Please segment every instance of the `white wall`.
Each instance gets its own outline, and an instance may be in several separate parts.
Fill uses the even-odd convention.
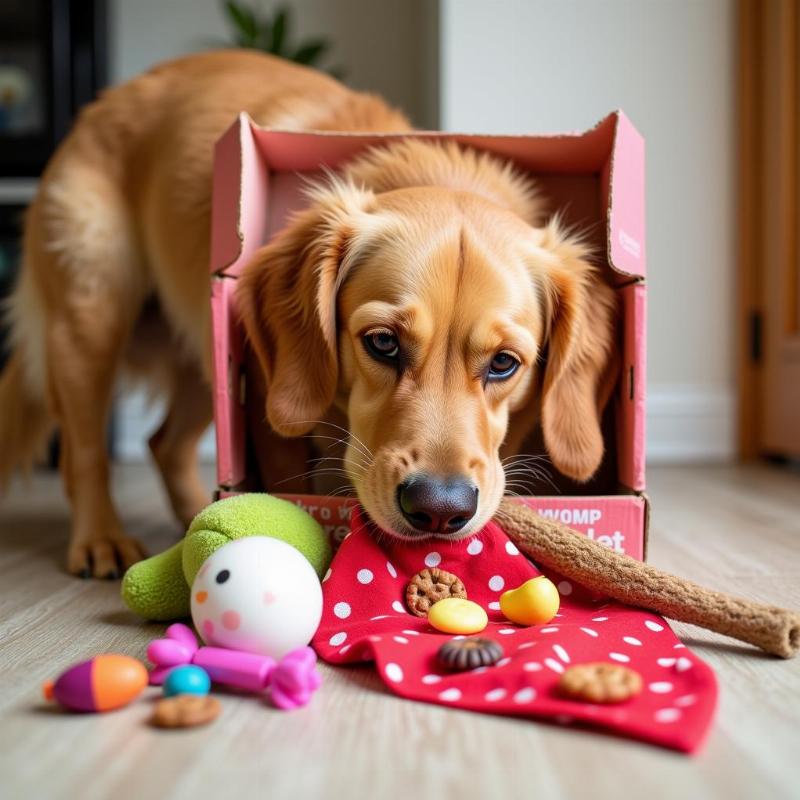
[[[441,0],[441,122],[444,129],[483,132],[551,132],[584,129],[615,108],[623,108],[647,140],[647,217],[649,308],[649,423],[648,452],[652,460],[717,459],[733,454],[734,385],[733,322],[735,266],[733,224],[735,4],[725,0],[501,0]]]
[[[430,70],[431,31],[435,29],[437,3],[426,0],[287,0],[293,14],[289,36],[293,39],[323,37],[331,41],[329,56],[320,66],[338,65],[344,69],[346,82],[354,88],[376,92],[407,112],[419,126],[437,127],[435,70]],[[207,48],[213,42],[232,40],[221,0],[111,0],[111,80],[117,82],[132,77],[160,61]],[[247,4],[269,10],[278,4],[262,0],[244,0]]]

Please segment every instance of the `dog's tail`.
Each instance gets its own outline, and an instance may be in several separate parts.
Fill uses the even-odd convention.
[[[22,352],[16,350],[0,375],[0,494],[4,491],[11,476],[17,469],[29,471],[37,458],[43,451],[54,426],[44,398],[31,391],[26,381]]]
[[[41,329],[42,319],[37,296],[23,269],[20,281],[5,311],[11,331],[12,350],[10,358],[0,373],[0,495],[4,491],[13,473],[18,470],[28,472],[42,453],[55,426],[47,401],[44,374],[44,350]]]

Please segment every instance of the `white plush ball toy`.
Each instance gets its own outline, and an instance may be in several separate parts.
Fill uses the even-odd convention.
[[[207,645],[262,654],[278,659],[295,649],[308,644],[320,623],[322,612],[322,592],[319,579],[308,560],[295,548],[280,540],[263,536],[252,536],[235,540],[222,546],[205,561],[198,572],[191,590],[191,613],[195,626]]]

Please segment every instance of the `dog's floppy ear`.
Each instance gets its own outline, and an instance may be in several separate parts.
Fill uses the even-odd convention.
[[[259,249],[244,270],[237,291],[238,307],[250,342],[266,375],[267,389],[267,417],[272,427],[283,436],[296,436],[308,432],[324,415],[334,400],[338,377],[336,305],[338,290],[356,256],[360,241],[370,227],[370,208],[374,203],[374,194],[334,179],[326,186],[310,192],[311,206],[294,217],[286,228],[269,244]]]
[[[602,461],[604,446],[601,428],[601,417],[616,375],[617,360],[614,349],[616,322],[616,303],[614,290],[604,283],[587,259],[588,251],[580,242],[562,233],[555,220],[544,230],[540,246],[547,253],[544,277],[544,304],[548,323],[547,362],[544,375],[541,420],[545,445],[557,470],[577,481],[584,482],[592,477]]]

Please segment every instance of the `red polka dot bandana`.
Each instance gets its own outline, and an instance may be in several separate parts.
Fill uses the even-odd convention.
[[[455,543],[435,540],[413,543],[373,535],[360,508],[352,512],[351,532],[341,545],[323,582],[324,608],[322,621],[312,643],[320,657],[333,664],[373,661],[389,690],[406,698],[477,711],[550,720],[558,724],[590,726],[690,753],[699,749],[709,729],[716,706],[717,686],[713,671],[681,643],[661,616],[606,600],[552,573],[547,576],[557,584],[562,599],[558,616],[544,626],[520,627],[509,622],[499,610],[499,595],[542,573],[521,554],[496,523],[490,523],[475,536]],[[435,631],[426,620],[409,613],[404,603],[407,581],[422,568],[439,566],[462,579],[470,599],[488,611],[489,625],[480,635],[498,641],[505,654],[495,665],[464,672],[449,672],[437,665],[436,654],[441,644],[455,637]],[[622,704],[602,705],[568,699],[557,692],[558,679],[570,665],[598,661],[622,664],[642,674],[643,692]]]

